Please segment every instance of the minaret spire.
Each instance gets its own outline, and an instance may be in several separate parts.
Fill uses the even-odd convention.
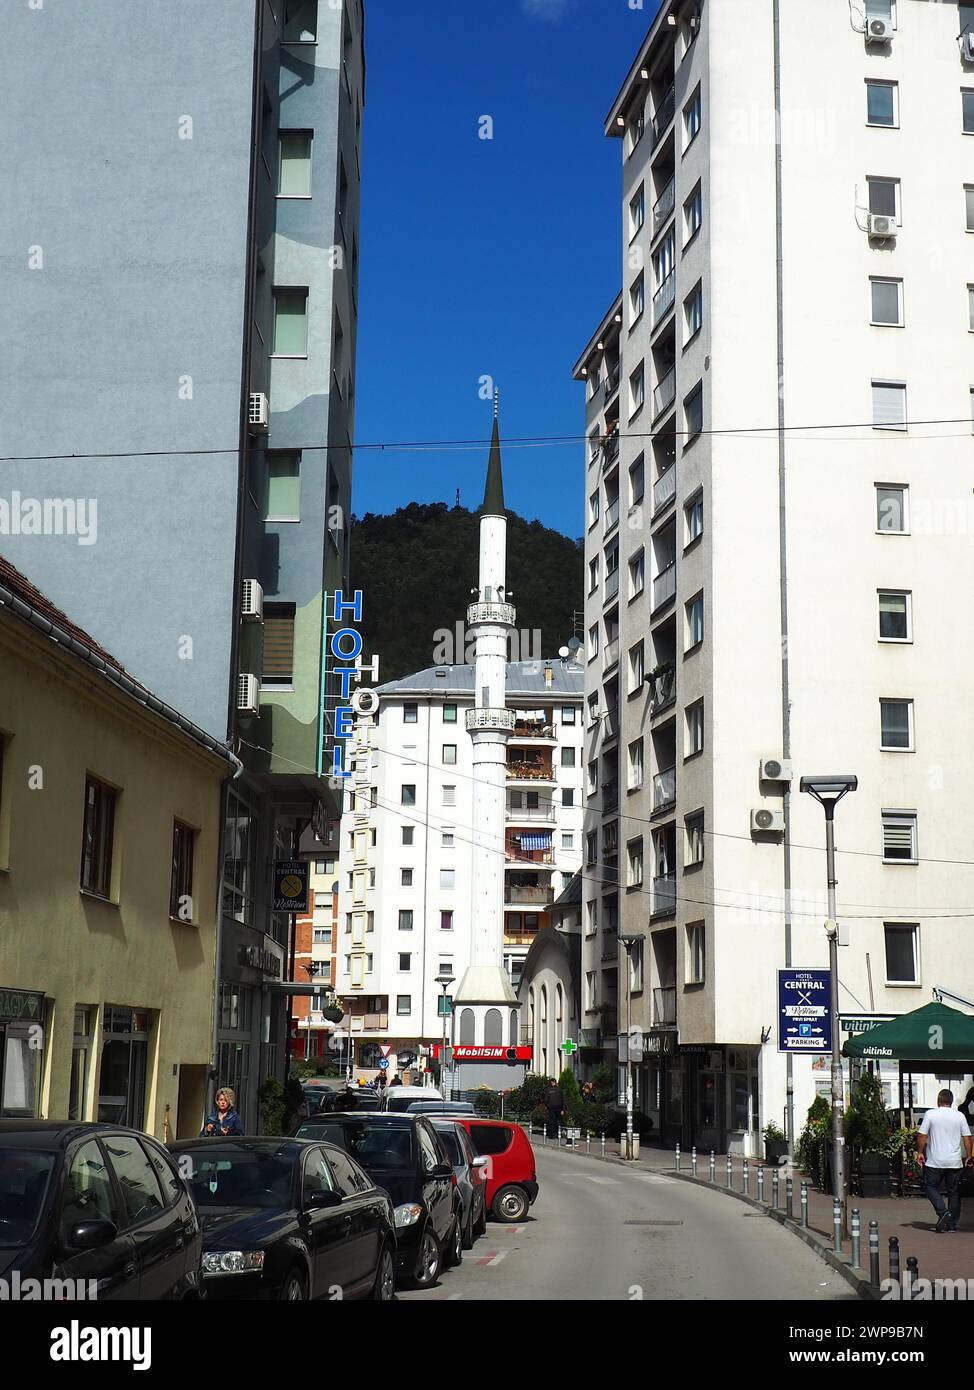
[[[495,388],[494,399],[493,427],[488,464],[485,491],[481,514],[485,516],[505,516],[501,454],[499,434],[499,393]]]

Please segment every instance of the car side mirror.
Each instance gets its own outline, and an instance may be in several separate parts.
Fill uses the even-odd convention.
[[[343,1194],[334,1190],[321,1189],[309,1193],[305,1206],[311,1209],[319,1209],[332,1208],[340,1205],[344,1199]]]
[[[437,1164],[433,1167],[431,1175],[436,1178],[448,1178],[453,1177],[453,1168],[451,1164],[446,1162]]]
[[[90,1250],[104,1247],[117,1237],[117,1227],[112,1221],[104,1219],[93,1219],[88,1221],[78,1222],[68,1227],[64,1239],[64,1244],[73,1250]]]
[[[476,1157],[473,1162],[472,1166],[476,1168],[485,1168],[488,1166],[489,1160],[487,1156],[480,1155]]]

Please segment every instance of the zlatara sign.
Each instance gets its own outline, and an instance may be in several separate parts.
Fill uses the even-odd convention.
[[[350,694],[351,683],[360,681],[364,672],[369,672],[373,681],[378,681],[378,656],[366,664],[360,661],[363,645],[361,634],[352,626],[341,626],[327,640],[331,663],[323,663],[322,686],[322,708],[324,713],[324,687],[326,674],[337,676],[339,685],[338,703],[334,713],[334,744],[329,775],[336,779],[347,779],[352,775],[344,762],[345,742],[352,734],[354,714],[374,714],[378,704],[378,698],[373,689],[363,689]],[[346,622],[345,613],[351,613],[351,621],[361,624],[363,616],[363,593],[357,589],[349,600],[340,589],[335,593],[331,617],[338,623]]]

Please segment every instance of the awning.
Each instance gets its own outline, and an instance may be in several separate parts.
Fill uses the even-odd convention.
[[[521,834],[520,844],[523,851],[539,851],[550,850],[552,843],[552,834],[550,831],[531,834]]]
[[[932,1064],[950,1060],[974,1061],[974,1017],[940,1003],[934,1002],[847,1039],[842,1049],[843,1056],[870,1059],[887,1058],[914,1061],[926,1060]]]

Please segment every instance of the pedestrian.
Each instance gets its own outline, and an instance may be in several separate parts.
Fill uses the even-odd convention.
[[[583,1085],[581,1091],[582,1100],[586,1103],[591,1104],[595,1102],[595,1095],[593,1085],[591,1081],[586,1081]]]
[[[547,1131],[548,1137],[558,1138],[560,1120],[564,1109],[564,1101],[562,1091],[554,1078],[548,1078],[547,1088],[544,1097],[544,1105],[548,1114]]]
[[[972,1140],[970,1127],[964,1114],[953,1108],[953,1093],[947,1088],[938,1093],[938,1107],[927,1111],[919,1127],[917,1141],[919,1162],[923,1168],[926,1193],[938,1217],[934,1230],[938,1233],[957,1231],[961,1207],[960,1184],[963,1167],[972,1165]]]
[[[380,1070],[376,1076],[374,1084],[379,1093],[381,1094],[386,1085],[386,1080],[384,1071]]]
[[[963,1114],[968,1123],[969,1127],[974,1127],[974,1085],[968,1091],[963,1102],[958,1106],[958,1110]]]
[[[397,1072],[393,1077],[389,1083],[390,1087],[400,1086],[403,1084],[401,1078]]]
[[[214,1137],[243,1135],[244,1131],[240,1117],[235,1107],[235,1094],[232,1089],[224,1087],[217,1090],[214,1099],[215,1108],[207,1117],[201,1132],[201,1137]]]

